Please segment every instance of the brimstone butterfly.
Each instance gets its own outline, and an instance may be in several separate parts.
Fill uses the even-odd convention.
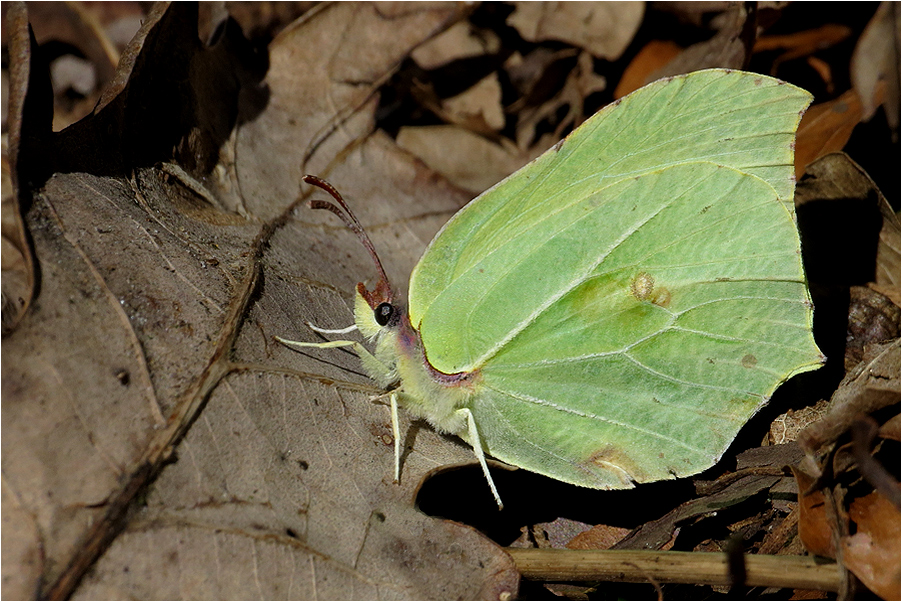
[[[302,343],[278,339],[294,348],[354,345],[368,375],[390,391],[397,477],[400,463],[397,406],[429,421],[438,430],[457,434],[472,445],[499,506],[501,502],[485,462],[485,455],[566,482],[602,490],[695,474],[715,464],[741,428],[787,378],[818,367],[824,360],[812,337],[812,307],[803,270],[793,208],[795,130],[811,98],[806,91],[772,78],[740,71],[708,70],[657,81],[602,109],[549,151],[466,205],[435,236],[411,274],[407,308],[396,298],[363,230],[331,185],[310,176],[304,179],[330,192],[340,205],[314,200],[312,207],[331,209],[356,231],[376,261],[381,277],[372,290],[358,284],[354,320],[356,329],[376,344],[373,354],[356,342]]]

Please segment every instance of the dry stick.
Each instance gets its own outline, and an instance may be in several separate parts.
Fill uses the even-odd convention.
[[[563,581],[602,581],[647,582],[650,577],[661,582],[733,586],[725,553],[639,551],[629,550],[574,550],[506,548],[524,578],[534,580]],[[749,587],[757,586],[838,591],[841,585],[841,574],[837,564],[821,562],[810,556],[745,555],[746,576],[745,585]]]

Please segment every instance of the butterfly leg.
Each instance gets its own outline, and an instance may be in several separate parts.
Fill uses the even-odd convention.
[[[317,343],[302,342],[289,340],[278,336],[273,337],[279,342],[290,348],[297,350],[301,350],[303,348],[329,348],[350,346],[355,347],[361,344],[355,341],[339,340]]]
[[[391,419],[392,427],[392,432],[394,440],[395,463],[394,482],[400,483],[401,444],[400,438],[398,414],[398,407],[397,394],[393,391],[390,396]]]
[[[351,347],[360,359],[365,371],[375,380],[385,387],[398,378],[394,370],[377,359],[360,343],[356,341],[339,340],[317,343],[300,342],[289,340],[276,336],[277,341],[290,348],[299,351],[306,348],[324,348]]]
[[[462,414],[465,418],[467,424],[468,438],[470,443],[473,448],[495,500],[497,502],[499,510],[503,509],[503,504],[498,493],[495,485],[488,469],[474,417],[468,408],[461,408],[455,411]]]

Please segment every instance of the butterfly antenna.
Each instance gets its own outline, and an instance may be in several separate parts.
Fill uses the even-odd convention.
[[[316,176],[310,175],[304,175],[303,181],[324,190],[332,196],[338,205],[329,201],[313,199],[308,204],[313,209],[323,209],[331,212],[342,220],[348,228],[352,230],[369,253],[375,264],[379,273],[380,280],[375,289],[377,296],[382,295],[387,296],[387,301],[391,302],[391,288],[387,277],[373,244],[360,223],[340,194],[333,186],[326,181]]]

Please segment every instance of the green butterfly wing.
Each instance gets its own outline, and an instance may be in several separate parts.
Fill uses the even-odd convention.
[[[823,359],[811,336],[812,315],[792,207],[794,132],[811,96],[805,91],[764,76],[734,71],[711,70],[655,82],[599,112],[556,147],[476,199],[451,219],[432,242],[410,278],[410,323],[419,330],[429,362],[442,373],[477,372],[475,391],[468,404],[476,422],[484,450],[498,458],[562,480],[593,487],[614,487],[696,473],[716,462],[743,424],[789,376],[818,367]]]

